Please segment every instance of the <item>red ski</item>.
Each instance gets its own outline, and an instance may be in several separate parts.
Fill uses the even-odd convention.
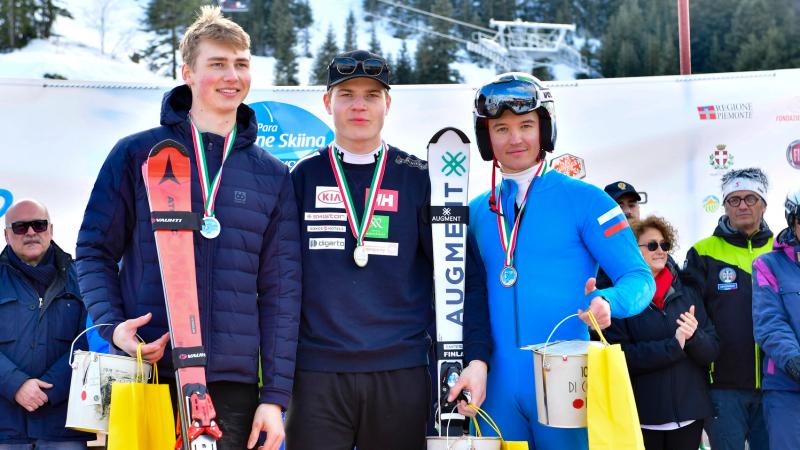
[[[223,435],[216,422],[216,413],[206,386],[205,368],[206,354],[202,344],[195,269],[193,233],[200,228],[200,215],[191,212],[191,165],[189,154],[183,145],[172,140],[164,140],[153,147],[142,169],[147,190],[164,291],[175,372],[179,395],[179,419],[178,437],[175,448],[187,450],[216,449],[216,441]]]

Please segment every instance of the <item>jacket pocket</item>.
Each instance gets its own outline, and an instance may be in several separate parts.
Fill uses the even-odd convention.
[[[7,345],[12,343],[18,339],[19,333],[20,313],[21,306],[17,298],[5,296],[0,298],[0,349]]]
[[[83,327],[80,322],[83,306],[79,300],[69,296],[56,299],[46,312],[49,327],[52,331],[52,337],[57,340],[71,342]]]

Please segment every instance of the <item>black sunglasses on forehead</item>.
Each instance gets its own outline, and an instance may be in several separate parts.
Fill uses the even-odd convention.
[[[640,244],[639,247],[645,247],[651,252],[655,251],[660,247],[663,251],[668,252],[671,248],[671,243],[665,242],[658,243],[655,241],[651,241],[646,244]]]
[[[371,76],[376,76],[381,74],[385,67],[384,61],[372,58],[361,61],[350,57],[335,57],[332,63],[333,67],[342,75],[349,75],[355,72],[359,64],[362,66],[362,69],[365,74]]]
[[[34,232],[39,233],[46,231],[48,227],[49,222],[45,219],[40,220],[22,221],[15,222],[5,227],[11,229],[14,234],[19,235],[24,235],[27,231],[29,227],[32,227]]]

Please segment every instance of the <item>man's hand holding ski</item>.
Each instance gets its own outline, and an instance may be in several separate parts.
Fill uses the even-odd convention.
[[[127,320],[116,327],[113,333],[113,341],[114,345],[128,354],[135,357],[137,348],[139,341],[136,335],[138,328],[148,323],[152,317],[152,312],[139,317]],[[158,339],[152,342],[143,345],[141,351],[143,359],[155,363],[163,357],[166,346],[170,341],[169,333],[166,333]]]
[[[266,432],[266,440],[263,446],[258,449],[269,450],[278,450],[283,442],[285,435],[282,416],[282,410],[280,406],[273,404],[261,403],[256,410],[250,435],[247,444],[248,449],[254,448],[257,442],[260,432]]]
[[[486,386],[488,370],[488,366],[485,362],[477,360],[472,360],[469,364],[462,372],[455,384],[450,390],[448,397],[448,402],[453,402],[464,390],[469,391],[470,395],[470,403],[476,406],[480,407],[486,397]],[[466,400],[460,399],[458,402],[458,410],[459,414],[473,418],[476,414],[476,410],[468,407]]]

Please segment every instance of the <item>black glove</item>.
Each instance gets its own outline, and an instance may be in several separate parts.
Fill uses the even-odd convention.
[[[785,371],[794,381],[800,383],[800,356],[796,356],[788,361],[786,364]]]

